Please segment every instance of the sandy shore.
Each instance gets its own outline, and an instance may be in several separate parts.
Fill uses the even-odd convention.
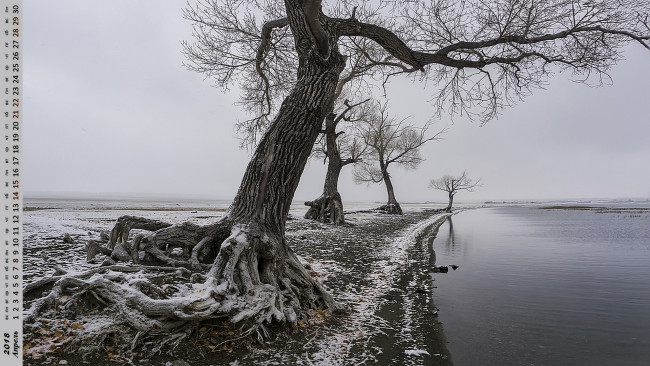
[[[443,329],[438,320],[432,299],[430,269],[433,264],[430,251],[430,243],[444,218],[442,214],[426,210],[408,211],[402,216],[392,216],[361,212],[346,215],[350,225],[334,227],[298,218],[288,221],[287,238],[294,249],[311,267],[312,274],[320,279],[332,292],[337,299],[350,307],[349,314],[335,319],[317,320],[293,330],[280,331],[263,345],[249,342],[219,344],[220,340],[210,336],[215,332],[206,328],[173,355],[161,355],[153,359],[97,358],[85,361],[71,355],[60,354],[48,360],[26,360],[25,365],[58,364],[64,360],[70,365],[127,364],[168,365],[373,365],[451,365],[450,357],[446,349]],[[47,221],[34,213],[32,230],[26,238],[26,261],[40,268],[29,275],[35,279],[54,264],[43,260],[55,258],[57,253],[66,254],[65,263],[76,263],[74,267],[85,267],[82,248],[63,248],[59,245],[51,248],[48,253],[43,253],[43,242],[57,242],[58,231],[70,231],[77,236],[76,244],[95,233],[90,229],[99,230],[110,225],[110,217],[106,218],[99,213],[85,215],[77,224],[63,225],[60,220],[56,224],[62,226],[48,232],[49,236],[39,232]],[[164,212],[171,218],[181,219],[172,213]],[[158,217],[162,212],[151,212]]]

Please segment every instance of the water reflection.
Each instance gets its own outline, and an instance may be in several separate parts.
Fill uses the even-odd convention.
[[[452,216],[449,216],[447,220],[448,230],[448,234],[446,244],[447,249],[451,252],[452,252],[456,242],[454,233],[453,222]]]
[[[436,253],[434,247],[434,242],[436,238],[436,234],[438,233],[433,233],[433,234],[425,238],[426,243],[427,241],[428,250],[429,248],[431,254],[430,256],[429,267],[432,268],[435,266],[436,262]]]
[[[647,331],[650,327],[650,293],[647,280],[650,276],[650,218],[583,211],[552,211],[520,207],[467,210],[442,225],[437,239],[429,243],[432,251],[438,249],[430,266],[453,263],[461,264],[464,269],[453,274],[435,274],[434,300],[440,311],[440,320],[444,323],[455,365],[624,365],[646,365],[650,357],[650,335]]]
[[[455,271],[459,265],[447,263],[443,263],[439,265],[436,264],[437,256],[434,244],[440,240],[444,240],[444,256],[448,257],[450,253],[455,251],[456,243],[452,218],[450,215],[441,226],[423,240],[427,243],[430,256],[429,267],[432,277],[434,273],[448,273],[450,267]],[[439,234],[445,239],[437,239],[438,235],[438,230],[442,228],[444,232],[446,228],[446,232]]]
[[[428,267],[432,268],[435,266],[436,262],[436,253],[434,249],[433,248],[433,242],[435,238],[436,237],[431,237],[431,241],[430,246],[429,244],[431,254],[430,257],[430,266]]]

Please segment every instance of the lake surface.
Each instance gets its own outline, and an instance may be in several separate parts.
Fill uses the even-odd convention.
[[[593,209],[589,210],[545,209],[537,207],[509,207],[468,210],[456,215],[441,227],[436,239],[431,241],[438,265],[457,264],[459,270],[433,274],[434,300],[439,310],[439,320],[443,323],[454,365],[650,365],[650,212],[647,207],[642,210]]]

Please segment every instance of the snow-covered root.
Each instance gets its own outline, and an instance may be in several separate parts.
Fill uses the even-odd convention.
[[[119,338],[121,352],[136,347],[146,339],[155,340],[155,344],[177,345],[200,324],[222,318],[238,326],[242,335],[266,333],[266,326],[277,323],[297,324],[301,320],[307,320],[311,312],[318,310],[325,313],[341,312],[345,309],[336,302],[322,284],[313,278],[286,244],[283,235],[269,235],[259,226],[251,224],[232,226],[229,237],[221,243],[219,253],[208,272],[185,268],[179,261],[167,261],[160,247],[161,240],[169,240],[171,244],[195,242],[187,256],[192,259],[200,259],[198,251],[211,249],[213,238],[222,235],[223,227],[200,227],[185,224],[165,227],[147,236],[139,234],[129,243],[127,239],[116,243],[113,253],[123,245],[126,251],[135,246],[166,266],[147,266],[140,264],[108,265],[81,273],[67,274],[58,273],[40,286],[29,288],[30,292],[54,281],[52,290],[45,296],[34,301],[25,318],[28,349],[34,349],[35,354],[44,353],[41,346],[52,336],[52,332],[41,333],[43,319],[59,320],[59,327],[46,326],[57,334],[64,334],[69,352],[79,351],[91,343],[100,348],[102,342]]]
[[[54,282],[52,288],[47,295],[34,301],[28,311],[25,321],[30,322],[50,309],[54,309],[64,313],[68,310],[75,310],[84,305],[81,301],[77,301],[83,294],[90,293],[102,304],[107,304],[110,300],[105,301],[98,298],[95,291],[102,287],[108,286],[107,282],[100,282],[107,279],[115,282],[137,287],[144,294],[154,299],[168,297],[164,294],[170,291],[163,286],[161,287],[153,284],[147,277],[147,273],[153,276],[160,276],[160,273],[172,273],[172,276],[189,277],[191,272],[184,268],[134,265],[115,265],[91,269],[81,273],[63,274],[57,272],[52,277],[40,280],[27,285],[24,290],[25,295],[40,290],[49,283]]]
[[[342,200],[339,194],[331,195],[326,195],[324,194],[313,201],[308,201],[304,203],[306,206],[310,207],[304,217],[307,219],[316,220],[325,223],[331,223],[335,225],[341,225],[345,223]]]
[[[210,313],[216,301],[209,292],[194,294],[192,284],[185,284],[191,273],[184,268],[132,265],[114,265],[72,274],[55,274],[52,278],[55,282],[50,292],[45,296],[34,301],[26,313],[25,322],[26,344],[25,349],[26,355],[36,358],[44,354],[59,351],[64,347],[72,352],[84,349],[101,350],[106,339],[119,340],[123,349],[136,345],[140,335],[153,331],[164,332],[165,336],[160,338],[176,337],[187,329],[186,325],[197,314]],[[27,285],[26,295],[41,288]],[[174,296],[175,292],[184,296]]]
[[[403,215],[403,212],[399,203],[387,203],[386,205],[380,206],[380,207],[375,210],[377,210],[387,214],[399,215]]]
[[[128,241],[129,236],[131,229],[140,229],[150,231],[156,231],[160,229],[172,226],[171,224],[156,220],[149,219],[133,216],[126,215],[119,217],[116,224],[112,229],[107,247],[112,250],[117,243],[123,243]]]
[[[190,223],[174,225],[155,220],[132,216],[121,216],[112,230],[109,239],[104,243],[94,240],[89,240],[86,246],[87,260],[92,261],[97,255],[102,254],[110,258],[109,264],[116,262],[128,262],[139,263],[143,261],[149,263],[158,263],[171,266],[181,266],[196,269],[194,270],[209,269],[210,263],[215,257],[218,251],[213,249],[228,235],[231,225],[226,219],[212,225],[201,226]],[[136,235],[132,235],[131,231],[135,229],[139,230]],[[149,231],[149,234],[145,234],[141,231]],[[174,250],[178,248],[180,252]]]
[[[232,319],[235,323],[246,319],[252,322],[253,326],[273,322],[288,322],[295,325],[299,319],[306,319],[309,310],[321,309],[330,312],[341,312],[345,309],[336,302],[325,288],[311,276],[297,257],[286,244],[283,237],[272,237],[254,224],[234,226],[230,237],[222,244],[220,252],[212,268],[207,275],[207,281],[215,281],[221,286],[225,286],[228,293],[236,294],[245,298],[245,304]]]

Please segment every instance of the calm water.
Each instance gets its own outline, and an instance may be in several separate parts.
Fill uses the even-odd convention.
[[[444,274],[433,274],[435,301],[440,310],[439,320],[443,323],[455,365],[650,365],[650,211],[549,210],[523,207],[471,209],[456,215],[441,227],[433,245],[438,265],[457,264],[460,269]]]

